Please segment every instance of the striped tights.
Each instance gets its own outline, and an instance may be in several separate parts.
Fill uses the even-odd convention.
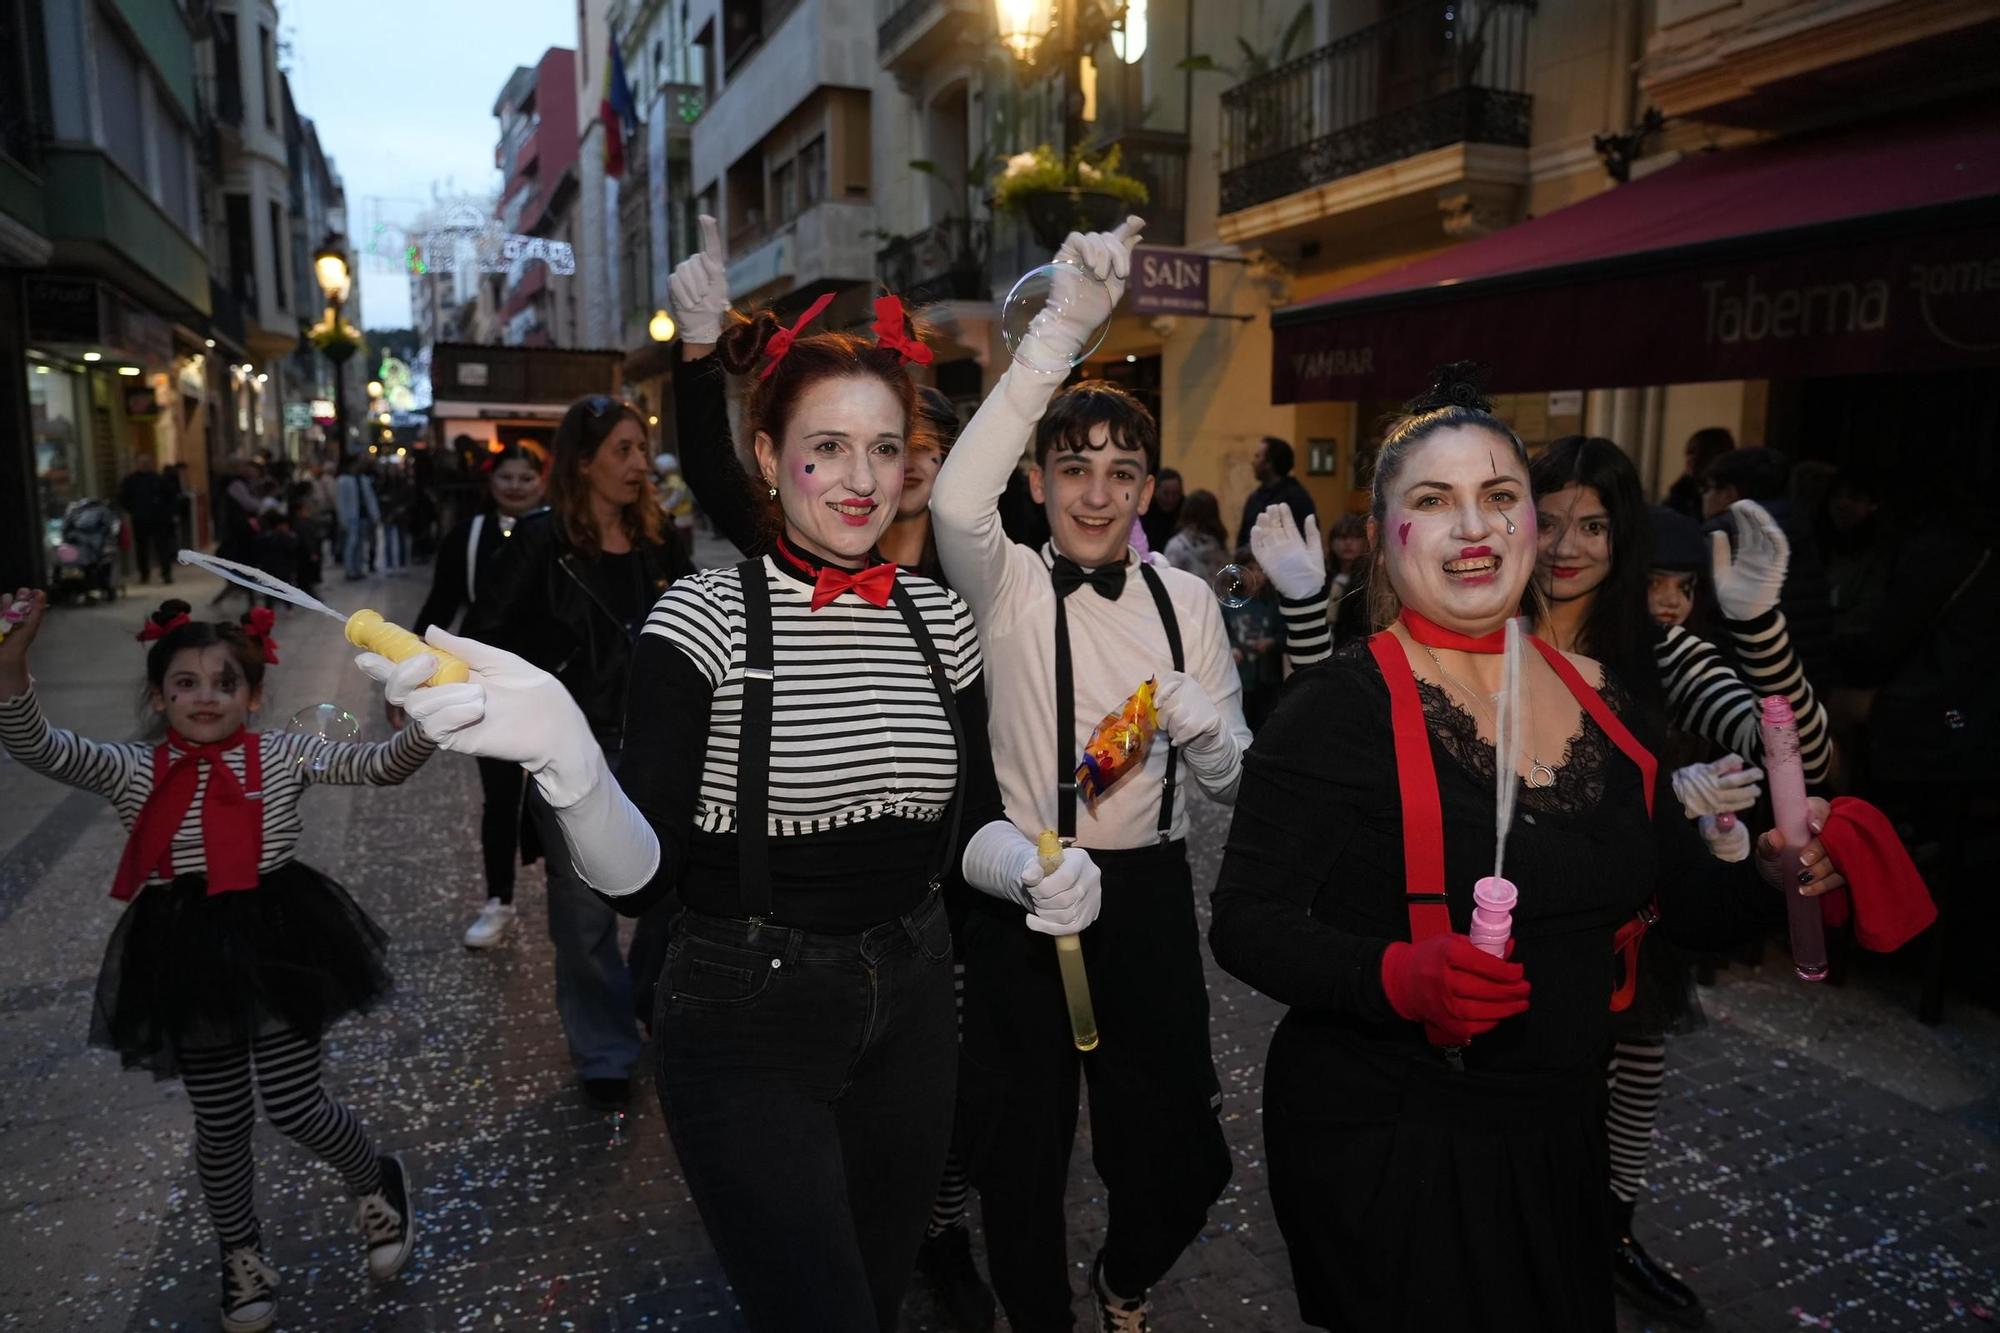
[[[320,1080],[322,1052],[320,1040],[287,1029],[228,1046],[181,1052],[183,1079],[195,1115],[198,1176],[210,1215],[225,1251],[260,1242],[254,1203],[254,1164],[251,1145],[258,1096],[273,1127],[334,1167],[357,1198],[382,1188],[378,1156],[359,1120],[342,1104],[328,1096]]]
[[[934,1237],[964,1224],[970,1190],[969,1168],[960,1151],[958,1140],[960,1136],[955,1124],[952,1148],[948,1154],[939,1188],[934,1200],[926,1235]],[[961,959],[954,959],[954,1000],[956,1016],[961,1032],[964,1009],[965,965]]]
[[[1661,1103],[1666,1045],[1664,1038],[1655,1036],[1615,1042],[1608,1070],[1609,1094],[1608,1127],[1611,1192],[1622,1203],[1634,1202],[1643,1186],[1643,1173],[1651,1152],[1658,1109]]]

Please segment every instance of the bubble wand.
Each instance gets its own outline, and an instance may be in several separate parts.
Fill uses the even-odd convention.
[[[1506,624],[1502,686],[1495,705],[1496,827],[1494,873],[1475,882],[1469,938],[1477,947],[1496,957],[1503,957],[1511,931],[1511,914],[1518,898],[1516,886],[1503,875],[1506,842],[1513,820],[1521,780],[1517,774],[1524,744],[1525,689],[1522,674],[1525,645],[1524,621],[1513,617]]]
[[[1099,1035],[1079,938],[1076,934],[1055,937],[1058,962],[1069,1012],[1073,1041],[1079,1051],[1089,1052],[1099,1045]],[[1038,838],[1038,860],[1044,875],[1052,873],[1060,866],[1063,856],[1062,840],[1054,830],[1045,830]]]
[[[1761,727],[1765,769],[1776,827],[1783,837],[1781,884],[1787,908],[1790,942],[1796,974],[1805,981],[1819,981],[1827,977],[1828,967],[1821,903],[1801,893],[1798,879],[1800,856],[1812,838],[1796,721],[1789,701],[1783,695],[1769,695],[1761,699]]]
[[[180,563],[203,569],[255,592],[272,596],[304,609],[323,614],[342,623],[347,641],[398,663],[425,651],[434,655],[439,661],[439,668],[426,683],[434,685],[465,682],[470,675],[464,662],[427,644],[411,632],[384,619],[376,610],[364,609],[344,615],[293,586],[256,568],[185,548],[177,555]]]

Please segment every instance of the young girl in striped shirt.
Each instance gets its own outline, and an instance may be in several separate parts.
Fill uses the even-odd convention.
[[[273,1127],[333,1165],[357,1200],[370,1274],[379,1280],[395,1276],[410,1255],[414,1232],[408,1178],[398,1158],[378,1153],[352,1112],[328,1095],[320,1080],[322,1033],[339,1018],[372,1005],[391,985],[382,958],[387,937],[335,881],[292,858],[302,829],[298,801],[310,783],[394,785],[409,777],[435,749],[414,727],[381,744],[330,743],[308,735],[245,729],[261,702],[265,666],[277,661],[269,610],[253,610],[240,624],[193,621],[186,601],[167,601],[145,625],[147,706],[166,729],[159,742],[97,742],[48,725],[33,692],[27,656],[47,608],[43,594],[22,587],[10,599],[17,620],[0,643],[0,742],[18,762],[63,783],[105,796],[130,831],[111,895],[128,904],[103,955],[90,1031],[90,1043],[119,1051],[126,1066],[184,1080],[195,1115],[197,1172],[222,1253],[221,1324],[226,1333],[256,1333],[274,1323],[277,1274],[263,1256],[254,1208],[251,1137],[258,1094]]]

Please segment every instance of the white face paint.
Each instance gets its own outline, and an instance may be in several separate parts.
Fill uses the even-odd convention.
[[[862,563],[895,517],[904,494],[907,418],[903,406],[885,383],[871,375],[844,375],[815,382],[800,394],[789,420],[781,449],[762,431],[755,440],[758,463],[767,484],[777,489],[788,539],[819,558],[850,567]]]
[[[1377,536],[1392,587],[1403,604],[1436,624],[1462,633],[1483,634],[1498,628],[1517,611],[1534,565],[1536,534],[1527,469],[1509,442],[1478,426],[1439,429],[1412,449],[1405,459]]]
[[[172,655],[160,687],[151,693],[153,711],[163,714],[174,731],[190,742],[203,745],[221,741],[243,727],[261,702],[261,690],[249,686],[233,650],[219,643],[202,648],[184,648]]]

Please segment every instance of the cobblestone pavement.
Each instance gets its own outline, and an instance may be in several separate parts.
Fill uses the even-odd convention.
[[[381,1011],[340,1027],[329,1042],[328,1078],[384,1145],[405,1155],[420,1190],[422,1237],[413,1264],[393,1285],[370,1286],[349,1207],[330,1171],[259,1126],[259,1194],[270,1256],[285,1274],[282,1326],[294,1329],[732,1329],[740,1326],[650,1097],[621,1119],[588,1112],[576,1092],[555,1018],[539,873],[526,871],[519,893],[524,928],[508,948],[470,955],[457,940],[481,893],[476,865],[477,786],[470,763],[442,755],[402,789],[321,789],[309,798],[304,857],[340,877],[393,934],[398,993]],[[1810,992],[1772,972],[1735,968],[1706,997],[1711,1026],[1673,1044],[1663,1133],[1641,1235],[1709,1298],[1718,1330],[1893,1330],[1988,1326],[2000,1307],[2000,1021],[1960,1004],[1942,1029],[1919,1028],[1894,978]],[[194,1178],[191,1122],[179,1084],[155,1084],[83,1045],[94,968],[118,909],[105,896],[122,837],[104,802],[62,790],[0,758],[0,1255],[0,1327],[43,1330],[213,1329],[215,1249]],[[1283,1245],[1268,1212],[1259,1112],[1262,1059],[1277,1007],[1212,969],[1214,1043],[1237,1174],[1205,1233],[1155,1294],[1157,1329],[1282,1330],[1298,1326]],[[93,735],[129,735],[140,658],[129,636],[150,600],[55,615],[35,659],[50,716]],[[332,622],[287,611],[265,725],[311,703],[334,700],[361,716],[367,737],[387,734],[365,681],[349,667]],[[1083,1142],[1069,1202],[1078,1290],[1105,1216]],[[408,618],[422,594],[420,570],[409,579],[329,586],[329,601]],[[1224,812],[1197,811],[1197,883],[1212,882]],[[920,1292],[906,1314],[910,1331],[945,1327]]]

